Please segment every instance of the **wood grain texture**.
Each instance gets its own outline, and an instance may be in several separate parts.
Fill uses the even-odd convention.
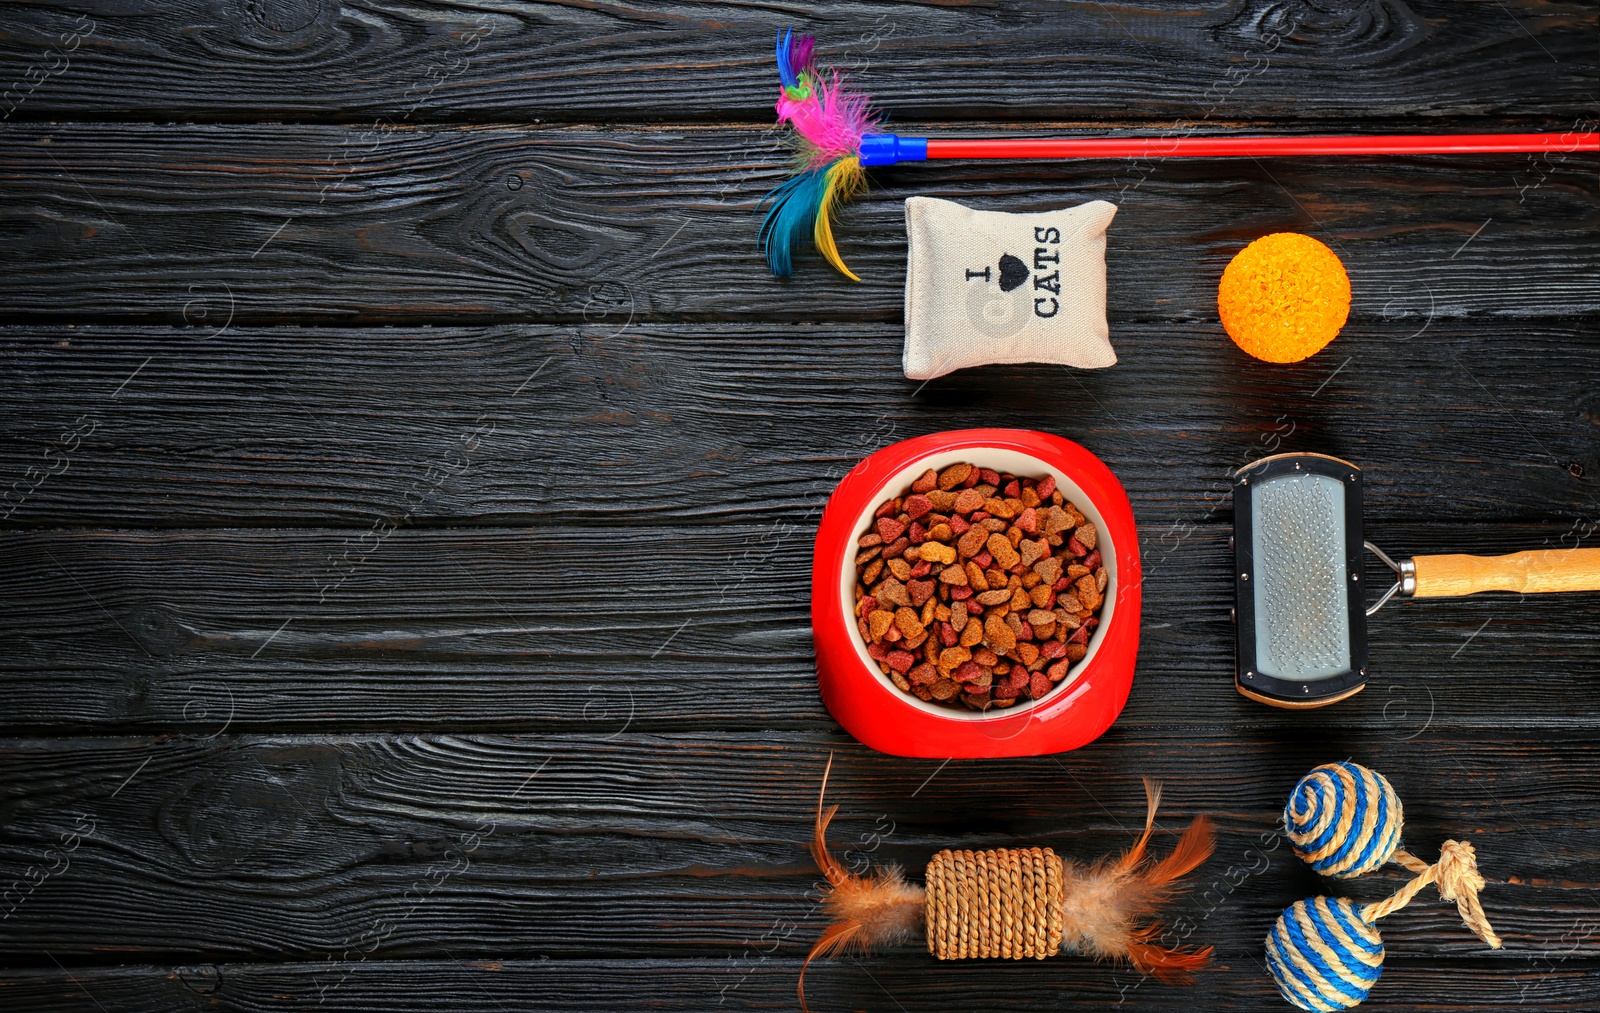
[[[646,996],[651,1010],[793,1009],[801,958],[761,940],[719,958],[614,960],[595,959],[366,961],[345,963],[148,965],[0,969],[0,984],[17,1013],[99,1013],[105,1009],[136,1013],[199,1010],[248,1013],[314,1003],[329,1013],[436,1013],[441,1002],[470,1013],[615,1010],[618,995]],[[1001,965],[989,962],[930,965],[925,955],[898,952],[865,962],[845,960],[819,964],[807,975],[807,997],[817,1011],[860,1008],[864,1000],[911,1009],[1019,1009],[1108,1008],[1189,1011],[1197,1009],[1282,1013],[1287,1007],[1252,959],[1228,960],[1194,989],[1171,988],[1071,958]],[[1500,1009],[1583,1012],[1593,1007],[1595,962],[1556,952],[1520,960],[1452,959],[1445,975],[1404,954],[1389,954],[1381,983],[1364,1008],[1379,1010],[1416,1008],[1413,996],[1426,995],[1426,1008],[1446,1013]]]
[[[0,1008],[7,1010],[792,1010],[802,954],[821,927],[806,841],[821,768],[834,755],[835,844],[850,859],[921,867],[938,848],[1042,844],[1079,859],[1125,847],[1142,814],[1141,774],[1166,779],[1157,851],[1198,811],[1217,815],[1220,847],[1171,910],[1173,931],[1217,947],[1217,966],[1187,991],[1078,959],[938,964],[912,947],[811,968],[814,1009],[1286,1010],[1260,967],[1261,938],[1283,905],[1325,890],[1277,836],[1283,796],[1311,765],[1351,757],[1387,774],[1406,802],[1406,847],[1426,857],[1448,836],[1473,842],[1489,884],[1482,900],[1507,949],[1486,951],[1431,892],[1383,923],[1388,965],[1367,1009],[1600,1009],[1599,622],[1595,595],[1497,596],[1391,605],[1371,621],[1373,683],[1352,701],[1301,716],[1259,706],[1233,692],[1228,473],[1273,451],[1333,452],[1366,469],[1367,535],[1398,554],[1591,546],[1600,530],[1600,160],[1583,156],[912,165],[879,173],[837,232],[864,285],[845,283],[808,253],[790,283],[771,280],[755,250],[755,203],[786,171],[773,116],[772,34],[795,21],[910,134],[1571,131],[1596,121],[1595,9],[1563,0],[1208,0],[1204,3],[827,2],[796,10],[729,4],[264,0],[164,5],[9,4],[0,18],[0,561]],[[1099,742],[1064,756],[945,764],[871,754],[837,728],[817,696],[805,594],[813,526],[833,483],[866,453],[910,435],[982,425],[1037,427],[1074,438],[1104,458],[1128,488],[1143,536],[1144,616],[1138,674],[1124,716]],[[917,193],[1008,211],[1116,200],[1108,259],[1114,369],[982,367],[917,386],[900,375],[904,198]],[[1345,258],[1355,289],[1350,326],[1325,353],[1287,368],[1247,360],[1220,333],[1213,300],[1222,266],[1249,239],[1282,229],[1316,235]],[[1388,874],[1330,889],[1371,900],[1401,882]]]
[[[1270,231],[1301,231],[1327,241],[1350,267],[1356,324],[1396,316],[1514,320],[1600,313],[1597,158],[1593,153],[1398,158],[920,164],[882,172],[868,198],[844,211],[837,234],[841,251],[865,283],[849,283],[808,252],[790,283],[774,281],[757,251],[756,202],[785,177],[787,160],[774,133],[741,128],[581,129],[363,129],[335,126],[18,125],[1,153],[0,232],[10,247],[7,301],[10,321],[144,321],[190,326],[203,335],[229,323],[366,323],[455,325],[509,321],[580,322],[635,320],[897,321],[902,317],[905,266],[904,197],[920,193],[1008,211],[1044,210],[1104,197],[1120,204],[1108,246],[1108,310],[1113,320],[1214,321],[1216,282],[1228,260],[1248,241]]]
[[[1600,336],[1591,318],[1520,322],[1436,320],[1398,294],[1388,320],[1356,321],[1322,354],[1292,367],[1259,363],[1236,350],[1217,324],[1116,323],[1111,331],[1121,362],[1102,372],[1022,365],[962,371],[921,385],[900,375],[901,328],[894,325],[629,325],[625,317],[586,325],[384,330],[229,328],[217,333],[121,327],[16,327],[0,332],[0,488],[8,527],[332,526],[363,530],[440,525],[714,526],[729,522],[805,539],[834,483],[864,456],[893,441],[940,430],[993,426],[1045,429],[1075,439],[1103,458],[1126,486],[1154,558],[1171,553],[1195,526],[1230,520],[1229,474],[1279,450],[1335,453],[1364,467],[1369,523],[1545,524],[1561,548],[1586,543],[1600,528]],[[1396,551],[1463,551],[1475,542],[1443,540]]]
[[[1320,888],[1278,837],[1278,810],[1297,777],[1331,755],[1355,755],[1393,777],[1406,805],[1408,849],[1427,852],[1448,836],[1469,837],[1491,886],[1483,902],[1509,949],[1493,956],[1508,966],[1545,947],[1600,904],[1600,821],[1569,803],[1600,771],[1600,754],[1589,735],[1431,732],[1401,743],[1367,729],[1330,735],[1313,745],[1303,735],[1143,733],[1118,727],[1106,738],[1069,756],[1000,761],[889,761],[835,734],[407,736],[244,736],[6,740],[0,746],[5,791],[0,883],[23,878],[72,832],[76,849],[0,923],[0,950],[14,961],[42,950],[83,960],[112,948],[141,960],[421,958],[470,951],[478,958],[708,956],[744,945],[781,917],[803,924],[787,954],[823,924],[805,895],[817,875],[803,851],[827,754],[836,754],[830,793],[844,806],[835,837],[915,870],[940,846],[989,847],[1024,841],[1082,860],[1123,848],[1136,830],[1143,804],[1138,774],[1169,778],[1161,844],[1199,811],[1220,823],[1219,853],[1172,913],[1194,920],[1209,903],[1202,935],[1232,961],[1253,958],[1263,929],[1283,906]],[[1410,956],[1485,957],[1484,949],[1435,898],[1384,920],[1386,945]],[[1347,887],[1355,896],[1379,898],[1403,882],[1404,873],[1371,877]],[[1573,943],[1575,957],[1600,957],[1599,934]]]
[[[275,964],[109,965],[0,969],[0,985],[16,1013],[221,1011],[251,1013],[313,1003],[329,1013],[436,1013],[442,1002],[471,1013],[615,1010],[619,995],[646,996],[651,1010],[793,1009],[801,959],[764,939],[722,957],[703,959],[580,960],[574,959],[498,960],[451,959]],[[1197,1009],[1281,1013],[1289,1008],[1271,987],[1260,965],[1249,959],[1227,960],[1193,989],[1177,989],[1071,958],[1000,965],[990,962],[931,964],[925,955],[899,952],[864,962],[844,960],[816,965],[807,976],[807,997],[816,1011],[901,1005],[909,1009],[1037,1009],[1108,1008],[1189,1011]],[[1594,1000],[1595,961],[1556,952],[1516,960],[1452,958],[1446,975],[1404,954],[1389,953],[1381,982],[1363,1008],[1377,1010],[1416,1009],[1415,996],[1426,995],[1426,1009],[1446,1013],[1499,1009],[1587,1012]],[[772,939],[789,930],[786,921]]]
[[[1591,590],[1600,590],[1600,548],[1528,550],[1497,556],[1458,554],[1416,556],[1416,597],[1448,597],[1502,590],[1523,593],[1544,593]]]
[[[461,3],[378,4],[307,0],[244,0],[215,5],[29,7],[12,14],[0,39],[0,81],[17,81],[5,103],[15,119],[390,119],[396,122],[768,119],[775,89],[772,37],[789,25],[820,35],[824,60],[850,73],[896,119],[1058,119],[1063,108],[1087,119],[1424,116],[1568,116],[1592,103],[1596,79],[1592,11],[1581,3],[1522,0],[1485,4],[1368,0],[1345,4],[1212,1],[1178,10],[1151,0],[1130,4],[825,2],[794,11],[708,3],[594,4],[528,2],[491,8]]]
[[[816,687],[808,601],[811,529],[800,518],[791,530],[723,522],[711,528],[542,526],[526,529],[404,530],[376,540],[321,529],[31,533],[0,538],[0,553],[11,562],[0,581],[9,608],[0,614],[0,689],[5,695],[4,730],[146,730],[205,735],[220,731],[358,728],[599,732],[788,728],[833,733]],[[1147,546],[1142,647],[1134,689],[1119,728],[1185,728],[1194,732],[1377,729],[1396,741],[1442,728],[1593,729],[1593,674],[1600,662],[1600,595],[1511,596],[1391,605],[1370,624],[1373,680],[1366,692],[1334,709],[1285,716],[1236,695],[1227,526],[1213,520],[1170,543]],[[1457,538],[1507,546],[1560,537],[1543,526],[1454,527],[1385,525],[1382,541],[1409,548]],[[1506,694],[1507,662],[1534,673],[1528,693]],[[1388,574],[1374,558],[1367,571],[1376,592]]]

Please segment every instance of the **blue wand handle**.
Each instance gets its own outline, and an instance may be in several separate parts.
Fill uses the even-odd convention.
[[[871,167],[892,165],[904,161],[921,161],[927,159],[928,140],[924,138],[904,137],[893,134],[864,134],[861,139],[859,154],[860,164],[864,167]]]

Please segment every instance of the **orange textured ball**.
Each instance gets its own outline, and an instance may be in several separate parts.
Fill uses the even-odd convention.
[[[1275,233],[1255,240],[1236,255],[1224,271],[1218,288],[1218,308],[1222,323],[1232,340],[1247,353],[1265,361],[1284,363],[1300,361],[1322,349],[1338,334],[1348,317],[1351,293],[1350,283],[1342,262],[1324,243],[1298,233]]]

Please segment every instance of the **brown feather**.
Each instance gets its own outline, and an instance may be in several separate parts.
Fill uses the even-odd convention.
[[[1153,866],[1146,863],[1146,852],[1161,794],[1161,785],[1146,778],[1147,816],[1144,832],[1124,854],[1115,860],[1108,857],[1088,867],[1070,862],[1065,869],[1064,947],[1101,959],[1126,960],[1141,972],[1172,983],[1188,983],[1191,972],[1207,964],[1211,950],[1190,951],[1162,946],[1155,942],[1162,926],[1151,919],[1180,887],[1177,881],[1210,856],[1215,842],[1209,818],[1198,816],[1181,837],[1173,852]]]
[[[809,953],[801,971],[798,989],[802,1011],[807,1010],[803,985],[805,970],[812,960],[852,950],[864,953],[879,945],[906,941],[923,927],[925,893],[921,886],[906,882],[899,867],[881,867],[869,878],[854,875],[827,851],[826,831],[839,807],[822,808],[832,759],[830,754],[819,797],[810,852],[829,884],[821,904],[831,921]]]

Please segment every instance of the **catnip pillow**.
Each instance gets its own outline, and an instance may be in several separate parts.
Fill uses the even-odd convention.
[[[974,210],[952,201],[912,196],[905,203],[909,250],[905,302],[904,375],[924,381],[962,368],[987,364],[1034,362],[1102,369],[1117,362],[1106,324],[1105,232],[1118,208],[1102,200],[1056,211],[1021,213]]]

